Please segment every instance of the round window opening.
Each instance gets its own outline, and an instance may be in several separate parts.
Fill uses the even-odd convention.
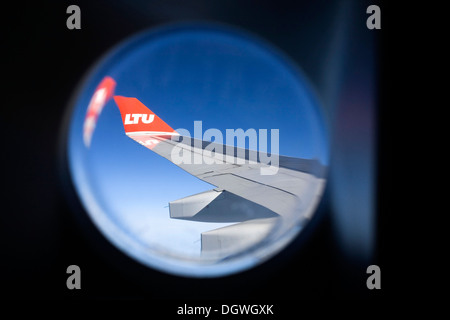
[[[79,199],[95,225],[106,238],[123,252],[146,266],[176,275],[196,277],[213,277],[227,275],[251,268],[268,259],[281,250],[302,231],[315,212],[324,188],[328,154],[325,125],[319,104],[308,81],[300,69],[271,45],[245,32],[215,25],[174,25],[144,32],[120,44],[102,59],[84,81],[74,103],[68,131],[67,152],[70,175]]]

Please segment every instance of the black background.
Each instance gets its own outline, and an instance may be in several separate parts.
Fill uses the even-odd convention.
[[[3,15],[2,75],[3,83],[1,124],[3,182],[0,243],[2,247],[0,276],[3,296],[13,298],[129,298],[224,299],[252,298],[262,302],[283,299],[330,298],[378,298],[391,295],[395,286],[394,255],[391,243],[391,171],[389,142],[392,101],[390,97],[394,80],[391,76],[390,43],[392,39],[393,14],[387,4],[382,3],[382,30],[374,31],[379,33],[379,96],[378,121],[379,133],[377,158],[379,166],[377,182],[378,243],[373,263],[382,267],[382,291],[366,289],[366,267],[344,259],[334,245],[329,202],[321,203],[321,220],[317,222],[314,231],[308,230],[303,245],[296,241],[274,259],[252,270],[224,278],[204,280],[176,277],[148,269],[122,254],[105,240],[94,227],[75,198],[70,197],[71,189],[61,151],[61,136],[64,131],[67,107],[76,87],[89,69],[106,51],[133,33],[169,22],[194,20],[222,22],[242,27],[269,40],[299,62],[314,82],[315,56],[295,54],[292,30],[314,29],[318,34],[324,21],[333,14],[333,1],[318,1],[308,5],[302,2],[278,1],[206,1],[153,1],[141,11],[106,1],[57,1],[21,2],[7,8]],[[82,290],[68,290],[66,286],[66,268],[72,264],[80,265],[82,272]],[[66,7],[76,3],[81,9],[81,30],[67,30],[66,25]],[[299,35],[303,41],[314,41],[315,36],[305,32]],[[365,28],[365,8],[369,5],[362,2],[361,28]],[[321,12],[321,21],[316,20],[312,13]]]

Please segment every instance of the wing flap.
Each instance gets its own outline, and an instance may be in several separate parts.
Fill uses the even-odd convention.
[[[201,233],[201,252],[202,256],[209,258],[221,259],[233,254],[247,249],[255,245],[264,239],[271,231],[279,220],[279,218],[268,218],[264,219],[260,219],[252,220],[221,228]]]
[[[213,189],[208,191],[173,201],[169,203],[170,214],[171,218],[183,219],[193,221],[222,223],[239,222],[256,219],[278,217],[279,215],[272,211],[256,203],[243,198],[224,190]]]

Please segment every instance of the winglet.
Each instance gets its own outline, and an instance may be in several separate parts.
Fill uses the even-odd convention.
[[[136,98],[132,97],[114,96],[114,100],[119,108],[121,114],[125,132],[128,136],[137,135],[173,135],[178,133]]]

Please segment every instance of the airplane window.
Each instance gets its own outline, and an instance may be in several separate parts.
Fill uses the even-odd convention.
[[[274,256],[299,234],[314,215],[325,185],[329,150],[325,120],[313,88],[303,72],[288,57],[266,41],[244,31],[223,26],[201,25],[166,26],[139,34],[118,45],[103,57],[84,80],[73,104],[67,144],[69,170],[75,190],[87,214],[104,237],[128,256],[151,268],[177,275],[195,277],[213,277],[227,275],[251,268]]]

